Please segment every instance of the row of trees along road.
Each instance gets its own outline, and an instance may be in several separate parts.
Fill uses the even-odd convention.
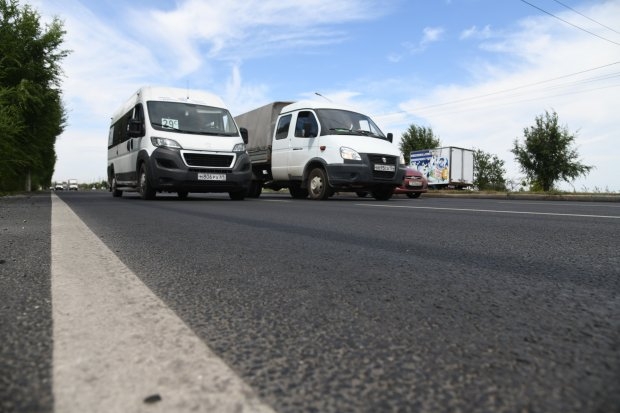
[[[539,191],[550,191],[558,181],[571,182],[579,176],[585,176],[593,167],[580,163],[578,153],[573,147],[575,136],[569,132],[568,128],[559,125],[557,112],[546,111],[544,115],[536,116],[535,125],[524,129],[524,142],[520,143],[518,139],[514,139],[512,151],[532,190]],[[506,190],[505,162],[496,155],[474,148],[474,186],[480,190]],[[433,132],[431,128],[414,125],[410,125],[407,131],[402,134],[399,148],[405,159],[409,159],[410,151],[439,148],[442,142]]]
[[[61,97],[60,80],[62,73],[60,62],[70,52],[61,49],[65,33],[61,22],[56,18],[49,24],[42,28],[39,14],[28,5],[21,7],[16,0],[0,0],[0,192],[20,190],[49,186],[53,175],[56,158],[54,145],[57,138],[65,128],[66,117]]]

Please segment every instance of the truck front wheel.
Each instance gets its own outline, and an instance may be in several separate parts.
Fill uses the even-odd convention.
[[[316,167],[310,173],[308,177],[308,193],[310,198],[316,200],[324,200],[328,198],[332,195],[332,191],[329,185],[325,171],[321,168]]]

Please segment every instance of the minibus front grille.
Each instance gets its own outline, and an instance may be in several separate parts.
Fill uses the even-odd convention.
[[[192,153],[183,153],[183,157],[186,163],[190,167],[200,167],[223,168],[228,168],[232,167],[234,160],[234,155],[227,154],[223,155],[208,153],[210,154]]]

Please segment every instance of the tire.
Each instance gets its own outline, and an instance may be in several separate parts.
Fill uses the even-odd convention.
[[[301,188],[300,184],[296,183],[297,184],[291,184],[289,187],[289,192],[292,198],[297,199],[304,199],[308,197],[308,189],[304,188]]]
[[[259,198],[262,192],[262,186],[261,182],[257,181],[252,181],[249,188],[247,196],[251,198]]]
[[[114,178],[113,177],[111,188],[112,196],[115,197],[121,197],[123,192],[122,191],[117,189],[116,179]]]
[[[422,193],[406,193],[406,195],[407,197],[412,199],[417,198],[419,198],[421,194]]]
[[[363,198],[367,196],[368,194],[368,192],[364,191],[357,191],[356,193],[358,197]]]
[[[177,194],[178,199],[185,200],[183,199],[187,199],[188,195],[188,191],[178,191]]]
[[[382,187],[373,191],[372,190],[372,195],[376,200],[383,201],[389,200],[392,197],[393,193],[393,188],[391,187]]]
[[[146,163],[142,163],[140,166],[139,175],[138,190],[142,199],[147,200],[151,200],[155,198],[156,192],[152,187],[148,179]]]
[[[331,195],[332,191],[329,185],[325,171],[319,167],[311,171],[308,177],[308,194],[311,199],[316,200],[323,200],[327,199]]]
[[[229,192],[229,195],[230,199],[237,201],[239,201],[244,200],[247,192],[246,190],[241,190],[243,191],[239,191]]]

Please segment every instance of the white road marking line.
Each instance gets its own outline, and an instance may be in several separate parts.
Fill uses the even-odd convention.
[[[582,201],[578,202],[565,202],[561,203],[557,201],[553,201],[552,206],[567,206],[587,208],[620,208],[620,205],[611,202],[596,204],[594,204]],[[515,200],[516,201],[497,201],[498,204],[507,204],[530,205],[534,205],[541,206],[541,201],[532,202],[528,202]]]
[[[394,208],[417,209],[439,210],[454,211],[475,212],[498,213],[512,214],[531,215],[557,216],[576,217],[599,218],[616,219],[620,219],[620,216],[593,215],[583,214],[548,213],[542,212],[513,211],[507,210],[497,210],[477,209],[457,208],[435,207],[406,206],[402,205],[393,205],[371,204],[355,204],[359,206],[375,207]]]
[[[52,262],[51,266],[54,346],[53,363],[53,380],[55,411],[64,413],[107,412],[274,412],[271,408],[260,401],[252,389],[239,377],[116,257],[88,228],[58,196],[52,194]],[[144,399],[157,394],[162,400],[146,404]]]

